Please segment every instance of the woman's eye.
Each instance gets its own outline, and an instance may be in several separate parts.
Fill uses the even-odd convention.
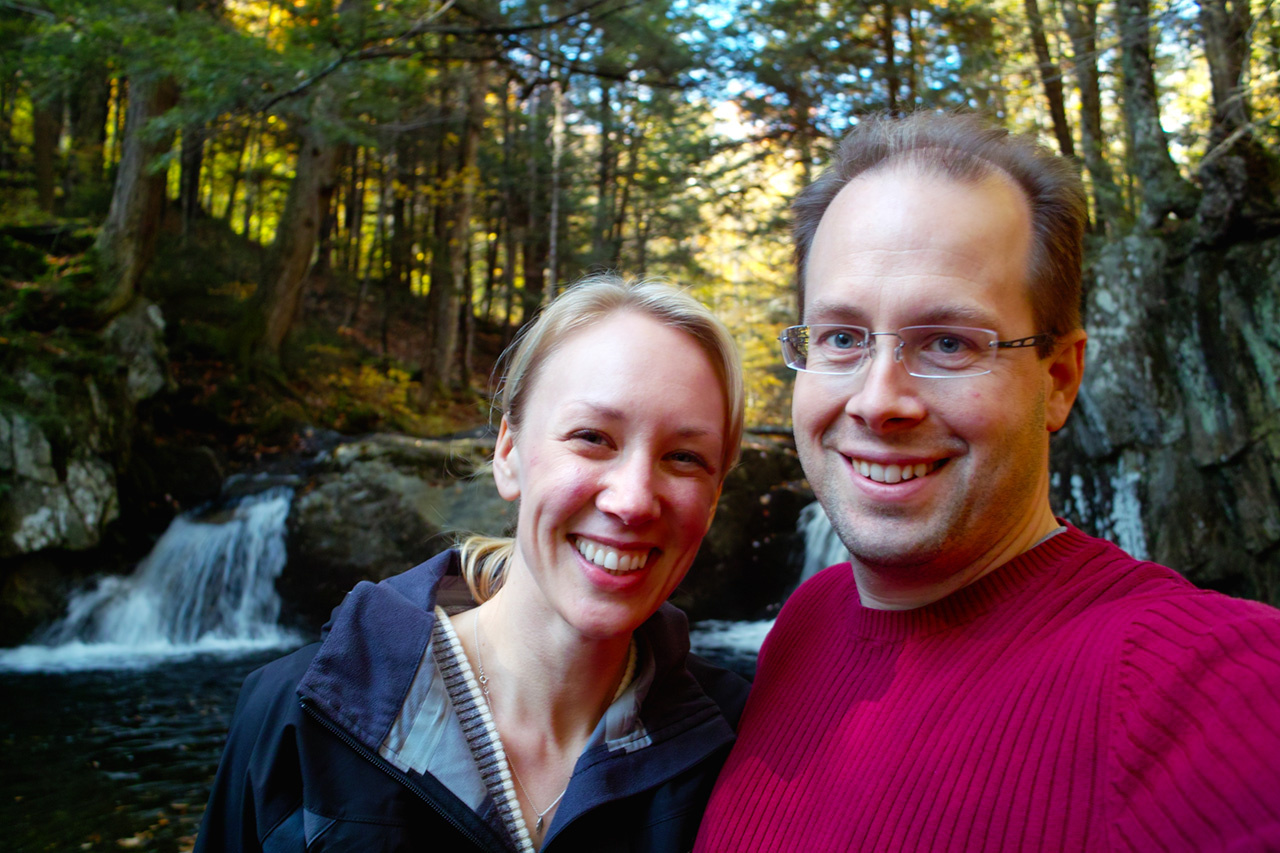
[[[692,451],[678,451],[671,454],[670,458],[678,464],[685,466],[694,467],[708,471],[712,471],[712,467],[703,455]]]
[[[571,433],[571,438],[594,445],[608,445],[608,440],[604,433],[591,429],[580,429]]]

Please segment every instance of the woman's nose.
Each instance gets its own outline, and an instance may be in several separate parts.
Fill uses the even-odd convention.
[[[655,488],[653,464],[640,453],[622,462],[608,473],[604,487],[597,499],[597,506],[600,510],[616,517],[629,526],[639,524],[657,517],[660,511],[658,495]]]

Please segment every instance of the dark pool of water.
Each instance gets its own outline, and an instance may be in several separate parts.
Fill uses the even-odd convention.
[[[0,672],[0,850],[24,853],[39,851],[186,851],[192,848],[242,680],[249,671],[283,653],[278,649],[235,658],[204,656],[142,669],[26,674]],[[732,636],[732,623],[716,623],[712,629],[695,631],[695,647],[713,662],[753,675],[757,639]]]
[[[0,848],[11,851],[190,850],[193,843],[243,676],[252,669],[282,653],[276,650],[236,659],[196,658],[140,670],[26,674],[0,673],[0,746],[4,750],[0,774]]]

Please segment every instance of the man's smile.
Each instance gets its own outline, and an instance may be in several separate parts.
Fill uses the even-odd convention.
[[[944,465],[948,460],[944,459],[928,462],[900,464],[874,462],[853,457],[847,457],[853,469],[862,476],[879,483],[892,484],[929,475]]]

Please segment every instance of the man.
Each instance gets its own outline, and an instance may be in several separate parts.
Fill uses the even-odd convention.
[[[789,599],[765,643],[737,743],[715,789],[698,838],[697,851],[954,850],[1280,850],[1280,610],[1196,589],[1169,568],[1141,562],[1055,518],[1049,504],[1049,436],[1067,420],[1082,378],[1086,337],[1079,316],[1085,193],[1067,161],[969,117],[925,115],[865,120],[844,142],[832,166],[795,204],[801,321],[783,334],[783,355],[796,371],[792,419],[805,474],[853,559],[819,573]]]

